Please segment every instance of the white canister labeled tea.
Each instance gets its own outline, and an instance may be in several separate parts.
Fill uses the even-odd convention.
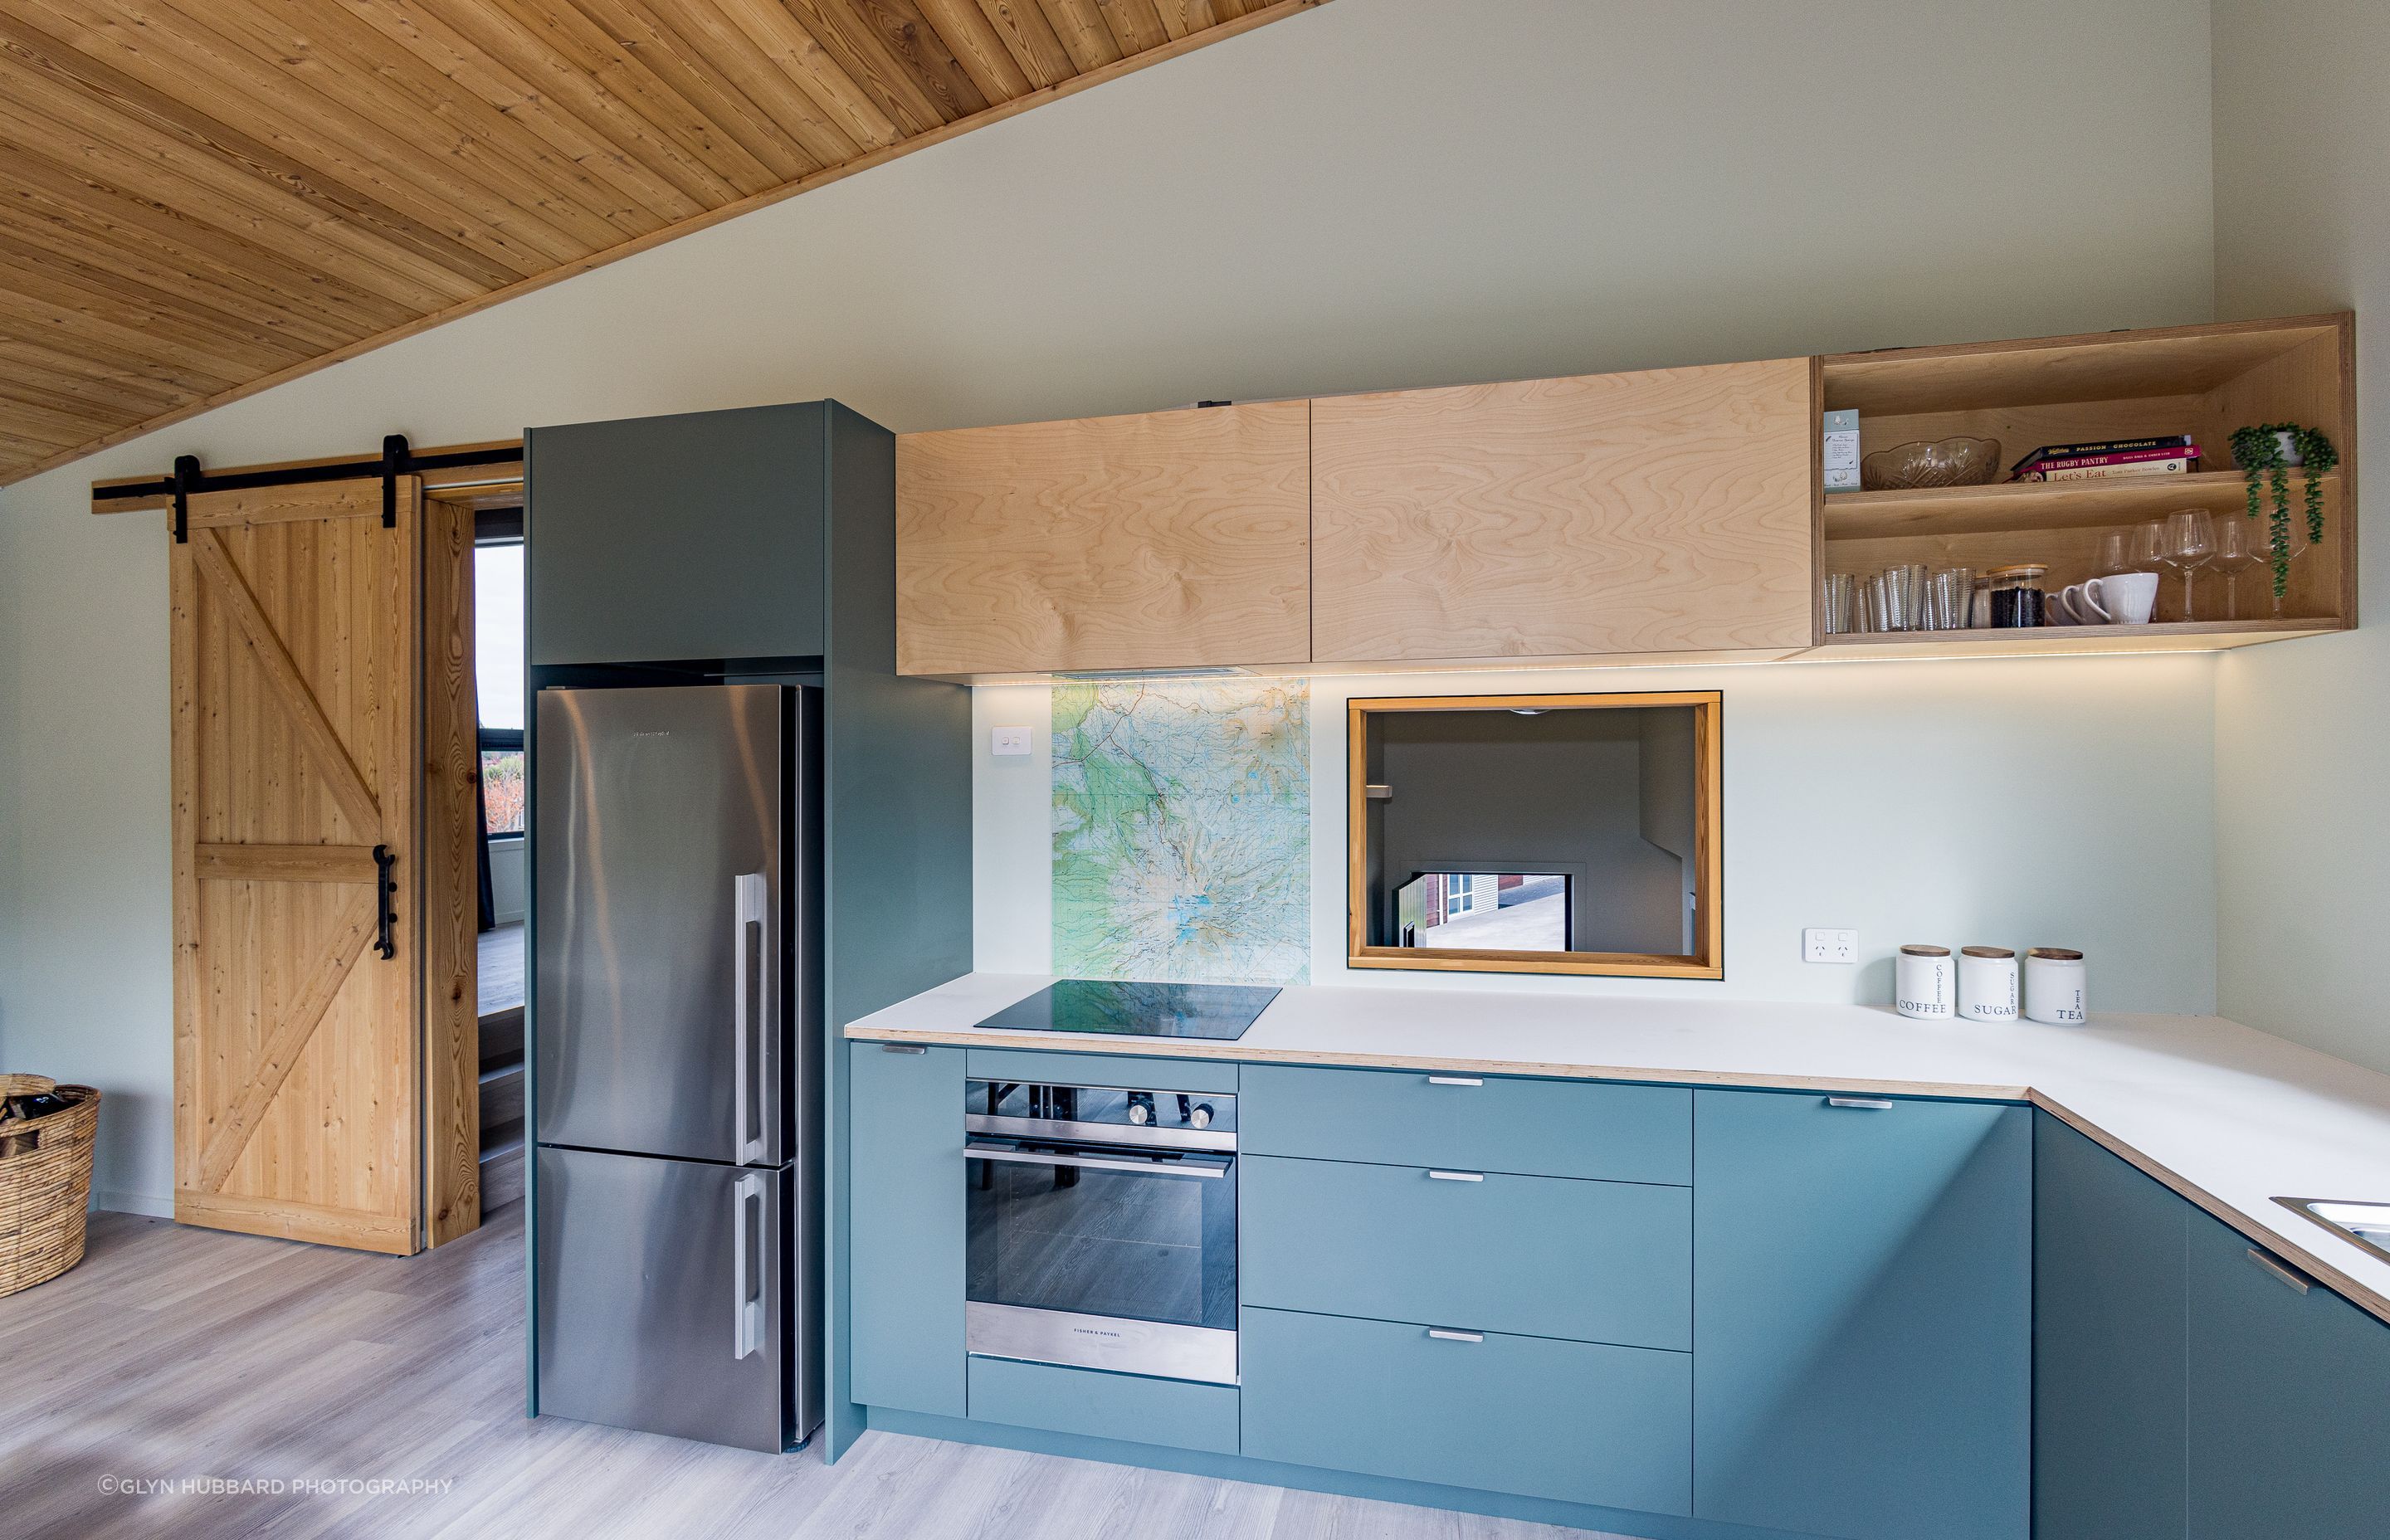
[[[2065,948],[2034,948],[2027,952],[2024,968],[2024,1014],[2033,1020],[2053,1024],[2077,1024],[2088,1020],[2088,991],[2086,968],[2082,952]]]
[[[1895,1008],[1901,1016],[1921,1020],[1947,1020],[1953,1015],[1954,982],[1951,954],[1947,947],[1923,943],[1910,943],[1900,946],[1895,968]]]
[[[2016,955],[2012,949],[1985,946],[1962,947],[1958,963],[1958,1014],[1961,1019],[1979,1021],[2011,1021],[2018,1014],[2019,972]]]

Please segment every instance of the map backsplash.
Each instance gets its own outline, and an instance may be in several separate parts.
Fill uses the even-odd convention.
[[[1308,682],[1303,678],[1229,678],[1058,682],[1051,690],[1053,970],[1067,977],[1277,984],[1307,982],[1310,947],[1310,730]]]

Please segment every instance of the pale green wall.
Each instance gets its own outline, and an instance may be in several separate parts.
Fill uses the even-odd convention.
[[[2205,319],[2213,298],[2205,0],[1339,1],[416,338],[0,494],[0,1062],[104,1085],[99,1185],[108,1202],[158,1207],[170,1188],[166,635],[162,519],[84,512],[92,478],[159,470],[186,450],[219,465],[354,451],[397,430],[426,443],[506,437],[527,425],[835,396],[897,430],[1150,408],[1203,398],[1279,396]],[[1937,934],[2038,917],[2075,934],[2086,905],[2119,1003],[2205,1008],[2213,993],[2209,662],[2154,660],[2036,670],[2000,664],[1814,669],[1752,685],[1737,721],[1736,898],[1747,991],[1858,989],[1789,963],[1800,923],[1857,923],[1880,942],[1932,918]],[[981,893],[993,945],[1011,947],[1036,861],[991,864]],[[2114,820],[2092,803],[2109,783],[2133,789]],[[2039,188],[2089,189],[2037,208]]]
[[[2226,654],[2217,673],[2217,738],[2219,991],[2224,1013],[2358,1062],[2390,1072],[2390,1006],[2385,1006],[2384,932],[2390,926],[2390,537],[2378,514],[2360,514],[2360,590],[2369,624],[2358,632]],[[2355,308],[2358,314],[2359,434],[2379,463],[2361,481],[2371,509],[2390,491],[2390,6],[2378,0],[2217,0],[2215,6],[2215,159],[2218,309],[2229,317]]]

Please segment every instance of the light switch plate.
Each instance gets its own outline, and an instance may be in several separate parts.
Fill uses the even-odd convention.
[[[1858,932],[1850,929],[1810,928],[1804,930],[1804,960],[1810,963],[1839,964],[1855,964]]]
[[[999,725],[993,729],[991,752],[996,756],[1026,756],[1032,752],[1032,727],[1025,725]]]

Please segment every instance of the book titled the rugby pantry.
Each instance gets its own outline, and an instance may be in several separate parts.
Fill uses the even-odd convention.
[[[2070,480],[2100,476],[2183,473],[2196,467],[2202,452],[2188,433],[2152,438],[2043,446],[2019,462],[2011,472],[2011,481]]]

